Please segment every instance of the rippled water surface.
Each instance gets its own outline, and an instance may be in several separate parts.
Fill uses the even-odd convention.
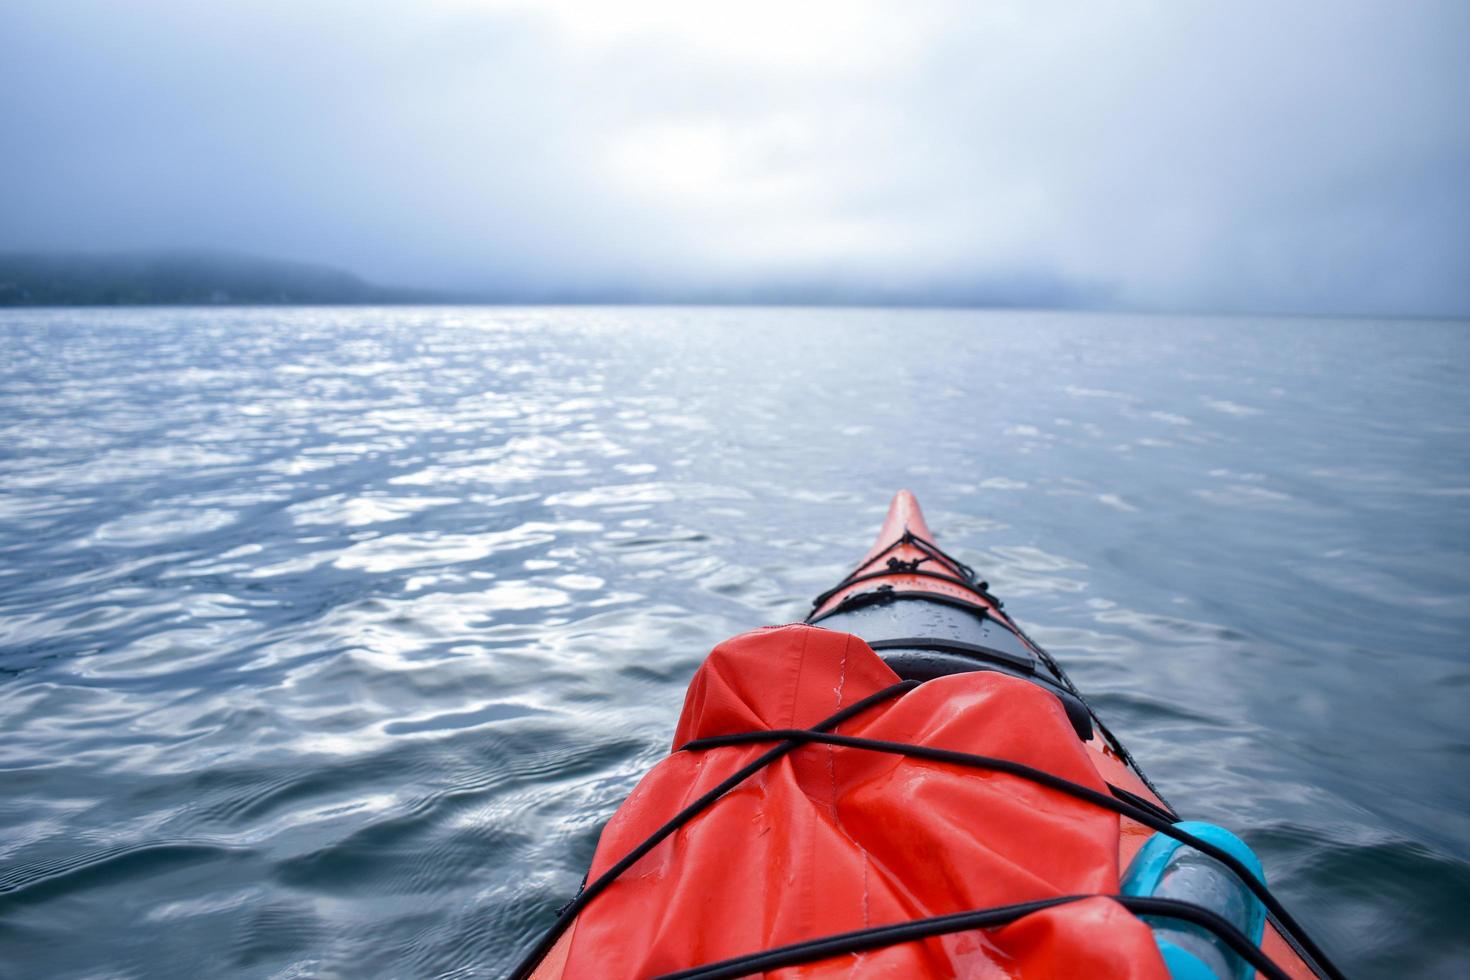
[[[1470,325],[947,312],[430,308],[14,311],[0,315],[0,975],[62,977],[498,976],[577,888],[602,824],[641,774],[666,752],[686,680],[714,642],[755,625],[794,620],[869,544],[893,489],[914,488],[943,544],[982,571],[1035,638],[1051,647],[1181,812],[1233,826],[1259,851],[1278,890],[1356,976],[1463,975],[1470,970],[1470,662]]]

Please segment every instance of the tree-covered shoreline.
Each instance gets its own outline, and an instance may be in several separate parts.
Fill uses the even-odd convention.
[[[359,304],[432,302],[438,297],[429,291],[386,287],[371,283],[350,272],[327,266],[209,250],[169,250],[119,253],[0,252],[0,306],[272,304]]]

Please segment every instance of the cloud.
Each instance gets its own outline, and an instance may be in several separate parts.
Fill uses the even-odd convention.
[[[248,5],[13,1],[0,8],[0,116],[5,119],[0,247],[104,248],[206,245],[338,263],[382,281],[483,289],[511,296],[729,297],[1118,304],[1132,307],[1358,313],[1470,314],[1470,69],[1459,51],[1470,22],[1464,3],[1005,4],[816,2],[715,5],[642,0],[613,4],[567,0],[438,0],[390,5],[258,2]]]

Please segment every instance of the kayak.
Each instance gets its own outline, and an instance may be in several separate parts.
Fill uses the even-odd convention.
[[[1063,976],[1158,978],[1340,977],[1341,973],[1269,890],[1265,871],[1249,846],[1225,828],[1180,818],[1053,658],[1025,634],[973,570],[939,548],[912,493],[899,491],[873,547],[840,583],[817,597],[805,622],[744,633],[714,648],[691,681],[669,755],[644,777],[605,827],[582,889],[511,975],[518,978],[605,978]]]

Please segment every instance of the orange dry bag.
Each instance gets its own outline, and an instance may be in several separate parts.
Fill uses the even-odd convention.
[[[1065,896],[1119,891],[1119,819],[1116,814],[1016,776],[901,755],[821,743],[795,744],[713,799],[593,896],[533,974],[542,978],[646,978],[845,932],[970,910]],[[690,685],[674,741],[676,750],[644,778],[605,827],[588,877],[594,882],[679,813],[782,743],[772,740],[677,751],[691,741],[741,733],[810,728],[878,694],[830,730],[836,733],[1011,759],[1105,793],[1107,789],[1056,698],[1034,684],[995,672],[978,671],[945,676],[894,691],[899,679],[861,638],[805,625],[757,630],[723,643],[710,654]],[[769,970],[766,977],[1015,977],[1164,978],[1168,975],[1148,926],[1108,898],[1091,898],[1030,913],[1001,928],[955,932]]]

